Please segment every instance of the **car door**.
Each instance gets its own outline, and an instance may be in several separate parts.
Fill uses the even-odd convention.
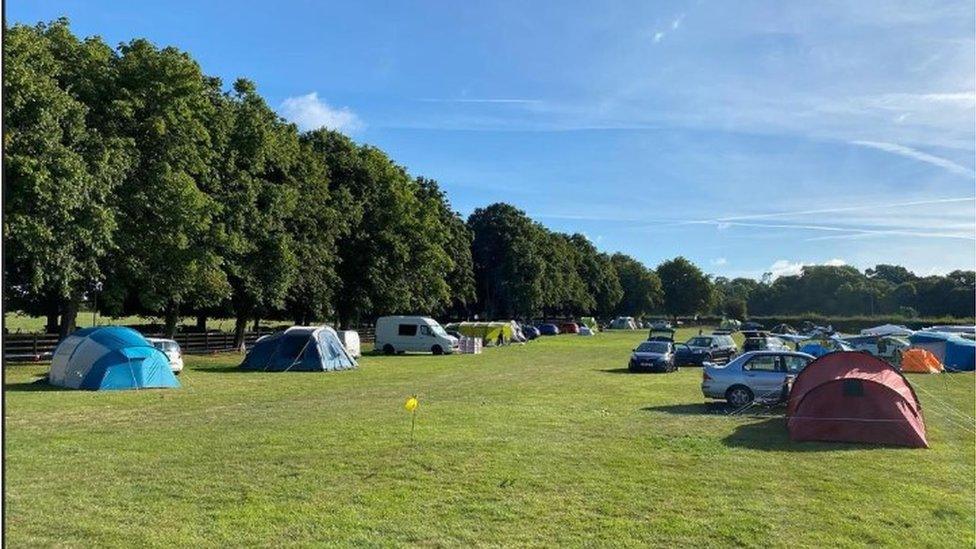
[[[745,380],[757,399],[769,397],[782,391],[785,375],[779,355],[769,354],[759,354],[749,359],[743,366],[743,372]]]

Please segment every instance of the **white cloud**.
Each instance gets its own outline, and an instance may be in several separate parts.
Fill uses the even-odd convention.
[[[460,98],[456,99],[442,98],[424,98],[419,101],[431,103],[474,103],[517,104],[539,104],[543,102],[539,99],[519,98]]]
[[[662,42],[661,41],[665,35],[665,33],[660,31],[654,33],[653,37],[653,41],[656,43]]]
[[[769,271],[774,279],[784,276],[791,276],[799,274],[802,270],[804,264],[800,262],[791,262],[785,259],[775,261],[770,267]]]
[[[976,201],[976,196],[969,196],[965,197],[958,197],[892,202],[878,204],[876,203],[862,204],[803,210],[790,210],[778,212],[757,214],[730,216],[718,218],[710,221],[718,222],[785,217],[794,217],[817,214],[848,212],[863,210],[896,209],[901,209],[908,206],[915,206],[970,202]]]
[[[671,27],[673,30],[677,30],[679,28],[685,17],[685,14],[681,14],[676,18],[672,21]]]
[[[814,263],[795,262],[784,259],[781,259],[774,262],[768,270],[774,280],[783,276],[792,276],[799,275],[802,271],[803,267],[818,264]],[[848,264],[845,260],[838,258],[834,258],[820,264],[830,266],[842,266]]]
[[[285,118],[295,123],[303,130],[312,130],[324,127],[330,129],[342,131],[353,131],[361,128],[363,124],[355,113],[345,107],[335,108],[319,98],[316,91],[308,94],[285,99],[280,106],[280,111]]]
[[[908,147],[894,143],[879,142],[873,141],[852,141],[851,144],[873,148],[921,161],[944,168],[951,172],[972,177],[976,177],[976,173],[972,170],[947,159],[936,156]]]
[[[711,262],[712,265],[718,266],[722,266],[727,265],[728,262],[726,257],[719,257],[719,258],[713,259]]]

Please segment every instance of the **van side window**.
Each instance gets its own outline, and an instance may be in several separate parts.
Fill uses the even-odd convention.
[[[413,324],[398,324],[398,336],[416,336],[417,332],[417,325]]]

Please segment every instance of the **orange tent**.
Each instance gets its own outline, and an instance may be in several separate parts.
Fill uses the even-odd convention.
[[[944,371],[943,365],[934,354],[927,350],[919,348],[913,348],[903,352],[901,363],[901,368],[902,372],[926,373],[939,373]]]

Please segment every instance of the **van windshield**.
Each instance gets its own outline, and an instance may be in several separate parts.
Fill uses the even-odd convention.
[[[448,335],[441,325],[436,322],[434,322],[428,326],[431,332],[436,335],[441,336],[446,336]]]

